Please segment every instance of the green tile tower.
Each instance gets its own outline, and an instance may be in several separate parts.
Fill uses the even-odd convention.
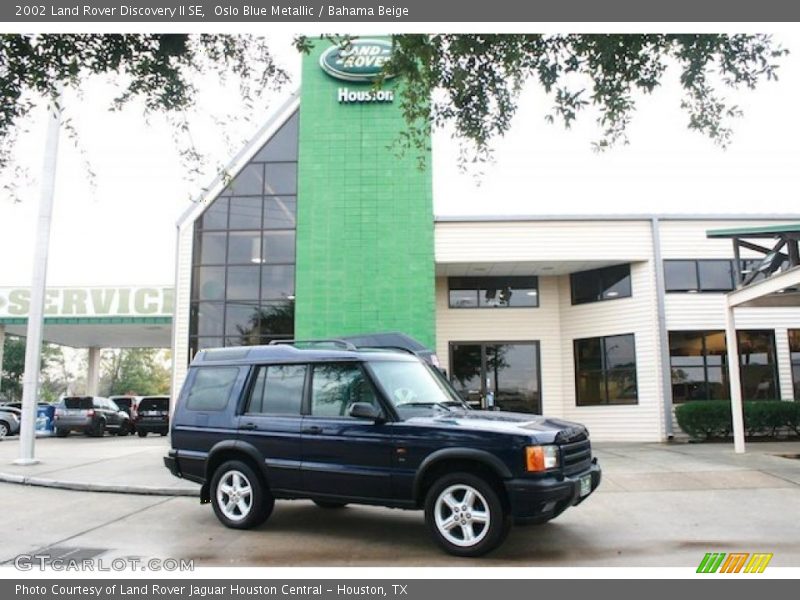
[[[303,60],[299,136],[295,338],[306,339],[379,331],[403,331],[433,348],[435,312],[433,227],[431,157],[426,155],[426,168],[420,169],[415,150],[400,156],[390,147],[405,126],[397,97],[393,102],[342,102],[342,93],[368,92],[371,84],[338,80],[321,69],[320,56],[332,44],[320,41]]]

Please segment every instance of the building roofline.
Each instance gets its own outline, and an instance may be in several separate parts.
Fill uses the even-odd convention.
[[[687,214],[635,213],[633,214],[568,214],[532,215],[434,215],[434,222],[439,223],[509,222],[564,221],[650,221],[654,219],[664,221],[672,220],[677,221],[746,220],[768,220],[772,221],[795,220],[800,219],[800,214],[796,213],[778,214],[763,214],[759,213],[745,214],[740,213],[724,214]]]
[[[292,116],[299,106],[300,94],[299,89],[295,89],[281,105],[272,111],[271,115],[256,133],[230,161],[225,167],[223,173],[218,173],[212,181],[204,188],[202,192],[193,198],[190,204],[177,221],[177,227],[181,228],[187,223],[193,223],[208,205],[207,200],[215,198],[225,187],[224,172],[234,178],[239,172],[260,149],[273,134]]]

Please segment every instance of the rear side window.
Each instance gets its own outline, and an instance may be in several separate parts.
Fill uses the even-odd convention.
[[[93,408],[93,401],[91,397],[65,397],[64,400],[65,407],[68,409],[89,409]]]
[[[130,409],[132,405],[132,398],[119,398],[117,399],[113,399],[113,401],[119,408],[124,409]]]
[[[168,398],[144,398],[140,403],[138,409],[140,412],[145,411],[164,411],[168,410]]]
[[[259,367],[248,405],[247,414],[275,414],[300,415],[307,366],[303,365],[272,365]]]
[[[315,416],[331,417],[336,416],[348,416],[350,406],[356,402],[364,402],[372,404],[377,407],[378,405],[373,389],[359,366],[354,364],[320,364],[314,365],[311,414]]]
[[[186,406],[187,410],[210,411],[223,410],[227,405],[231,392],[239,372],[238,367],[201,367],[197,370],[187,397]]]

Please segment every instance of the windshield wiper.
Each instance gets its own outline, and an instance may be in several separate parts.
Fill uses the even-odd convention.
[[[442,408],[449,412],[451,411],[448,405],[450,401],[446,402],[429,402],[418,401],[414,402],[407,402],[396,405],[396,408],[409,407],[431,406],[432,407]]]

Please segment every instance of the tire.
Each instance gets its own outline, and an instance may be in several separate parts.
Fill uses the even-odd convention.
[[[137,435],[142,438],[143,438],[147,436],[147,431],[144,431],[140,429],[138,430],[137,431]]]
[[[125,420],[120,426],[117,432],[117,436],[123,437],[129,435],[131,432],[131,426],[129,422]]]
[[[56,428],[55,433],[56,436],[62,438],[66,437],[69,435],[70,431],[65,429]]]
[[[261,478],[247,463],[237,460],[232,460],[224,463],[217,468],[212,478],[210,487],[211,501],[216,517],[227,527],[237,529],[247,529],[255,527],[263,523],[270,515],[274,507],[274,499]],[[235,499],[231,499],[230,493],[239,489],[241,504]]]
[[[445,475],[436,480],[426,494],[425,505],[425,521],[435,541],[449,554],[464,557],[476,557],[484,555],[499,546],[508,534],[511,524],[510,516],[494,487],[484,479],[471,473],[462,472]],[[481,519],[475,518],[480,513]]]
[[[161,432],[160,433],[160,434],[162,437],[167,436],[168,432],[167,431],[163,431]]]
[[[10,430],[10,426],[4,421],[0,421],[0,439],[2,439],[9,435]]]
[[[347,503],[341,502],[330,501],[316,500],[312,501],[319,507],[325,509],[339,509],[347,506]]]
[[[105,421],[101,420],[97,420],[92,426],[87,433],[92,437],[103,437],[105,432]]]

